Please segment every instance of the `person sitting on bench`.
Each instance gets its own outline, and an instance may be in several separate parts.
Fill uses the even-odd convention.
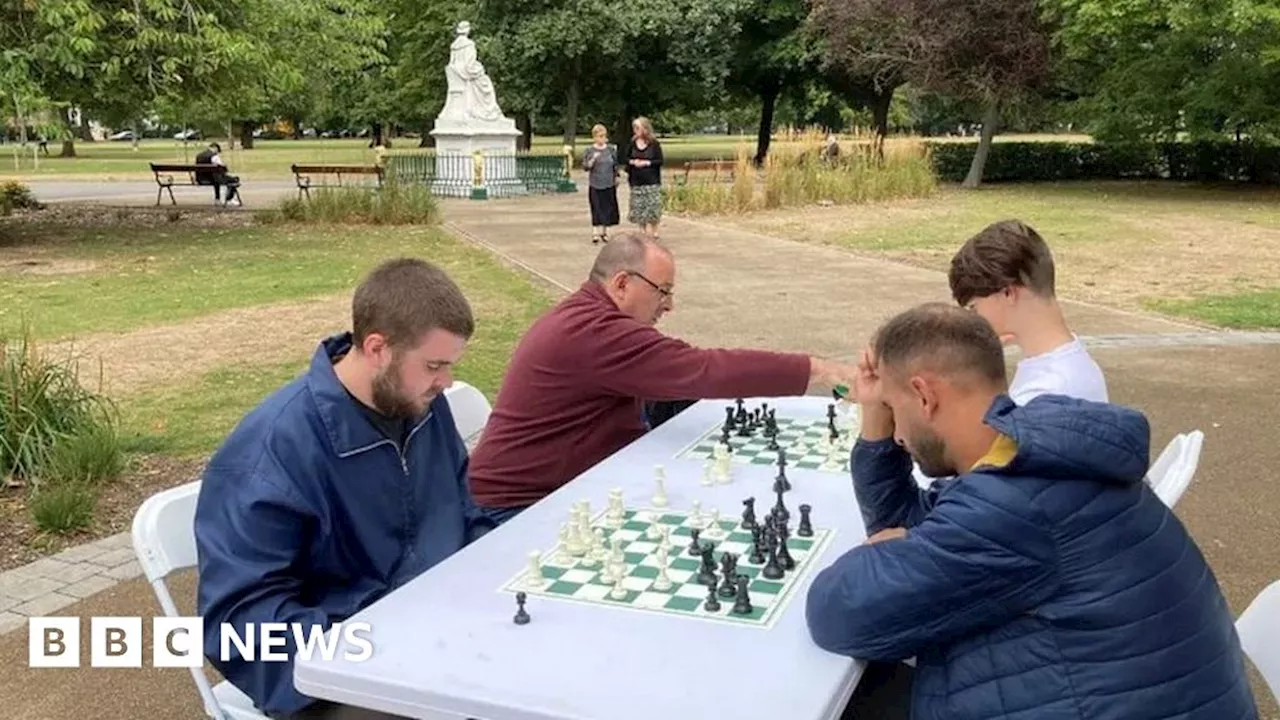
[[[220,202],[225,206],[234,198],[241,207],[243,203],[238,194],[239,178],[225,172],[219,173],[208,171],[197,171],[196,180],[198,184],[209,184],[214,186],[215,203]],[[211,143],[208,147],[196,156],[196,164],[212,164],[227,167],[220,156],[221,149],[219,143]],[[221,188],[224,184],[227,188],[227,194],[225,200],[221,200]]]

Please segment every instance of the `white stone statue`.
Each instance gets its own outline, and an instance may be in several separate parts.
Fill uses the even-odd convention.
[[[501,122],[505,120],[497,100],[493,84],[478,58],[475,42],[469,38],[471,27],[469,21],[461,21],[456,27],[457,36],[450,48],[450,60],[445,69],[448,92],[445,106],[440,117],[463,123],[479,121],[483,123]]]

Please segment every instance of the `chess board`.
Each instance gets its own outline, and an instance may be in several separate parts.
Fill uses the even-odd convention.
[[[789,507],[791,535],[786,542],[796,566],[776,581],[762,577],[763,564],[751,563],[752,533],[741,528],[741,519],[721,518],[718,524],[724,534],[716,540],[707,536],[710,515],[703,511],[700,542],[713,542],[717,564],[723,551],[739,555],[735,574],[748,576],[748,592],[753,610],[748,614],[733,614],[734,597],[719,596],[720,610],[713,612],[704,609],[709,587],[699,583],[697,577],[702,557],[688,553],[691,537],[690,513],[665,508],[625,509],[620,526],[612,527],[605,521],[606,511],[599,512],[591,522],[592,528],[601,528],[607,548],[615,537],[620,540],[625,561],[624,596],[617,599],[610,594],[615,584],[602,580],[603,561],[587,567],[582,557],[572,557],[561,543],[542,556],[541,573],[545,581],[540,586],[527,583],[528,569],[524,569],[501,588],[502,593],[526,592],[530,598],[540,597],[766,628],[771,628],[792,596],[797,582],[811,571],[814,562],[835,531],[815,526],[811,537],[796,536],[797,513]],[[663,592],[652,587],[659,574],[658,547],[661,541],[650,538],[648,531],[653,524],[670,527],[667,574],[672,586]]]
[[[786,454],[786,468],[810,469],[847,475],[849,471],[850,451],[858,428],[846,418],[837,417],[836,425],[839,435],[835,442],[837,448],[834,459],[830,457],[825,448],[831,436],[828,420],[824,418],[805,418],[777,417],[778,432],[776,443]],[[771,443],[762,430],[756,430],[747,436],[742,436],[735,430],[730,432],[731,461],[736,464],[775,465],[779,454],[767,446]],[[722,440],[722,425],[718,423],[708,429],[692,443],[677,453],[676,458],[703,461],[714,459],[714,449]]]

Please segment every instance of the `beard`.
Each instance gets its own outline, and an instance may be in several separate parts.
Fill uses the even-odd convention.
[[[400,379],[400,361],[397,357],[390,367],[375,374],[372,385],[372,398],[376,411],[393,420],[411,419],[420,414],[420,405],[404,392]]]
[[[910,453],[925,475],[932,478],[947,477],[957,474],[952,464],[947,460],[945,444],[939,436],[927,430],[919,430],[914,433],[910,440]]]

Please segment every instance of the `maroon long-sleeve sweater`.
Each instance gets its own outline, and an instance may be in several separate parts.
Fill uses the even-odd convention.
[[[532,325],[515,351],[480,442],[470,457],[470,483],[477,504],[493,508],[530,506],[646,432],[642,414],[644,401],[804,395],[810,376],[809,356],[753,350],[701,349],[671,337],[622,313],[600,285],[590,280]]]

